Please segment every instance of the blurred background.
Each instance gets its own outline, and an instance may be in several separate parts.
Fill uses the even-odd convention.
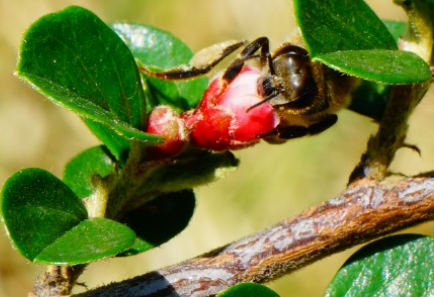
[[[21,35],[30,24],[43,15],[62,9],[69,5],[79,5],[90,9],[106,22],[125,21],[149,24],[169,31],[187,43],[195,51],[212,44],[230,39],[251,39],[261,36],[269,36],[274,47],[289,37],[294,28],[291,0],[97,0],[91,1],[67,0],[0,0],[0,183],[17,170],[27,167],[41,167],[61,177],[65,162],[83,150],[99,143],[74,114],[54,105],[13,76]],[[101,261],[90,266],[81,278],[90,288],[131,277],[187,259],[259,230],[339,194],[345,186],[349,175],[365,149],[368,137],[376,131],[376,126],[368,119],[348,111],[341,111],[338,125],[315,137],[299,139],[277,146],[262,144],[235,154],[242,160],[238,170],[219,182],[197,189],[198,206],[189,227],[173,240],[159,248],[135,257]],[[405,148],[399,151],[391,169],[407,174],[413,174],[434,169],[434,138],[425,136],[434,114],[433,96],[427,96],[411,118],[410,130],[407,142],[418,146],[422,151],[422,157]],[[321,261],[270,284],[282,296],[321,296],[337,270],[355,249],[352,249]],[[31,289],[34,279],[44,271],[44,266],[31,264],[12,249],[2,227],[0,234],[0,296],[7,297],[26,296]],[[372,1],[368,3],[383,18],[405,20],[405,15],[391,1]],[[434,225],[429,223],[407,231],[434,235]]]

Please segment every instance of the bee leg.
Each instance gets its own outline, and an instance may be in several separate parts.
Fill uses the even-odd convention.
[[[279,129],[278,127],[277,136],[281,139],[285,139],[285,140],[289,139],[302,137],[308,134],[308,128],[303,126],[290,126],[288,127],[281,128]]]
[[[244,39],[243,41],[230,41],[223,43],[214,45],[199,52],[192,58],[190,66],[183,68],[176,68],[161,72],[156,72],[145,67],[139,66],[139,70],[149,76],[165,80],[186,80],[195,78],[203,75],[207,73],[221,61],[226,57],[247,43]],[[206,63],[203,63],[205,59],[207,59]]]
[[[310,135],[314,135],[322,132],[334,125],[337,121],[338,119],[337,115],[332,114],[330,115],[329,115],[321,121],[312,125],[307,128],[309,136]]]
[[[281,144],[292,138],[297,138],[302,137],[308,134],[308,132],[307,127],[301,126],[285,126],[287,127],[278,126],[272,131],[266,134],[261,136],[262,139],[271,144]]]
[[[271,54],[269,48],[269,39],[266,37],[260,37],[248,44],[243,50],[240,54],[238,58],[232,62],[222,75],[222,79],[229,83],[239,74],[244,65],[246,60],[255,58],[259,58],[262,65],[268,64],[271,74],[274,74],[274,68],[272,63]],[[261,51],[259,55],[255,53],[261,48]]]
[[[321,121],[312,125],[307,127],[303,126],[285,126],[287,127],[278,126],[275,130],[268,134],[263,137],[263,139],[270,143],[281,143],[285,141],[290,139],[302,137],[308,135],[315,135],[320,133],[324,131],[334,125],[337,121],[338,117],[332,113],[326,117]]]

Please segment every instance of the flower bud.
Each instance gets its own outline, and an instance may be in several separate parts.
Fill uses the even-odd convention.
[[[203,96],[201,101],[196,109],[182,114],[181,117],[184,118],[186,126],[190,131],[190,137],[191,143],[199,147],[215,151],[233,150],[242,148],[253,145],[259,142],[260,138],[267,133],[272,131],[278,124],[279,120],[272,105],[267,102],[254,107],[250,110],[248,109],[264,99],[258,94],[257,85],[257,81],[260,76],[260,70],[249,66],[244,66],[240,73],[229,83],[219,77],[214,78]]]
[[[161,105],[153,109],[149,115],[147,125],[147,133],[154,134],[161,136],[165,139],[165,143],[160,145],[150,146],[147,150],[147,155],[152,159],[159,159],[169,157],[173,157],[179,154],[187,145],[189,141],[189,134],[184,122],[176,112],[170,107],[165,105]]]

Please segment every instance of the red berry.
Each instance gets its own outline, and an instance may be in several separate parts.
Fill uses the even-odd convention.
[[[261,73],[258,69],[248,66],[244,66],[240,73],[229,84],[219,77],[213,79],[196,109],[185,113],[181,115],[185,120],[186,125],[190,131],[190,137],[192,144],[202,148],[217,151],[238,149],[253,145],[259,142],[261,136],[273,130],[278,125],[279,119],[270,103],[266,102],[255,107],[248,111],[248,108],[260,102],[263,98],[258,94],[257,87],[257,81]]]
[[[161,105],[152,110],[148,118],[147,127],[147,133],[160,135],[166,140],[165,144],[152,146],[148,147],[147,154],[151,159],[157,159],[176,156],[186,147],[189,141],[189,134],[184,122],[176,112],[170,106]]]

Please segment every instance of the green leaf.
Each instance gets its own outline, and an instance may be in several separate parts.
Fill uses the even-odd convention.
[[[420,57],[413,53],[402,51],[377,49],[373,50],[340,51],[317,56],[317,60],[327,65],[332,68],[353,76],[372,81],[389,84],[407,84],[424,82],[431,79],[432,75],[429,67]]]
[[[399,235],[382,239],[366,246],[353,255],[338,272],[329,286],[326,292],[325,296],[329,297],[376,296],[434,296],[434,259],[432,256],[434,252],[434,238],[425,236],[415,235]]]
[[[183,42],[166,31],[150,26],[136,24],[122,23],[116,23],[111,26],[127,45],[130,49],[134,57],[140,61],[143,65],[156,67],[160,69],[168,69],[188,64],[193,55],[192,51]],[[154,104],[168,104],[175,108],[188,109],[194,108],[200,100],[208,84],[208,80],[204,77],[198,79],[185,81],[169,82],[168,81],[162,82],[157,86],[155,80],[149,78],[145,80],[150,86],[150,91],[155,100]],[[176,89],[178,98],[173,98],[174,88]],[[160,84],[166,85],[165,87]]]
[[[138,239],[133,247],[120,256],[127,256],[134,255],[160,245],[169,240],[181,232],[188,224],[193,214],[196,203],[195,196],[192,190],[184,190],[184,191],[166,194],[158,197],[141,207],[125,214],[120,221],[124,223],[136,232]]]
[[[102,218],[93,218],[83,221],[45,248],[34,260],[34,262],[58,265],[73,265],[86,263],[113,256],[125,250],[133,245],[136,237],[134,232],[129,228],[124,225],[114,221]]]
[[[229,288],[223,292],[217,295],[217,297],[272,297],[280,297],[277,293],[263,285],[254,283],[242,283]]]
[[[119,161],[121,165],[126,163],[129,153],[131,145],[130,141],[126,139],[118,134],[113,130],[104,125],[92,120],[88,119],[82,119],[86,124],[92,131],[104,144],[115,158]]]
[[[298,26],[299,26],[308,51],[313,58],[318,56],[338,51],[380,49],[387,49],[392,50],[397,48],[396,42],[383,23],[371,9],[363,0],[294,0],[294,10]]]
[[[87,218],[87,212],[83,204],[72,190],[60,180],[50,173],[44,170],[36,168],[29,168],[17,172],[8,179],[3,186],[0,198],[0,206],[1,214],[9,236],[13,244],[23,256],[33,261],[35,257],[62,235]]]
[[[398,51],[395,39],[384,24],[363,0],[326,0],[322,1],[310,0],[294,0],[294,8],[297,22],[307,49],[312,58],[323,63],[329,67],[350,75],[364,79],[389,84],[407,84],[424,82],[431,79],[431,73],[428,65],[419,57],[413,53]]]
[[[84,198],[93,193],[93,189],[91,181],[93,175],[98,174],[101,178],[105,177],[110,173],[114,171],[115,164],[113,158],[105,146],[98,146],[89,149],[81,153],[68,162],[65,168],[63,180],[78,196],[80,198]]]
[[[27,81],[36,89],[57,104],[72,110],[81,116],[104,124],[129,139],[138,139],[154,144],[159,142],[162,138],[142,132],[145,126],[145,99],[137,66],[128,48],[116,34],[94,14],[87,10],[79,7],[70,7],[62,11],[44,16],[37,21],[26,31],[21,45],[19,59],[16,72],[19,77]]]

